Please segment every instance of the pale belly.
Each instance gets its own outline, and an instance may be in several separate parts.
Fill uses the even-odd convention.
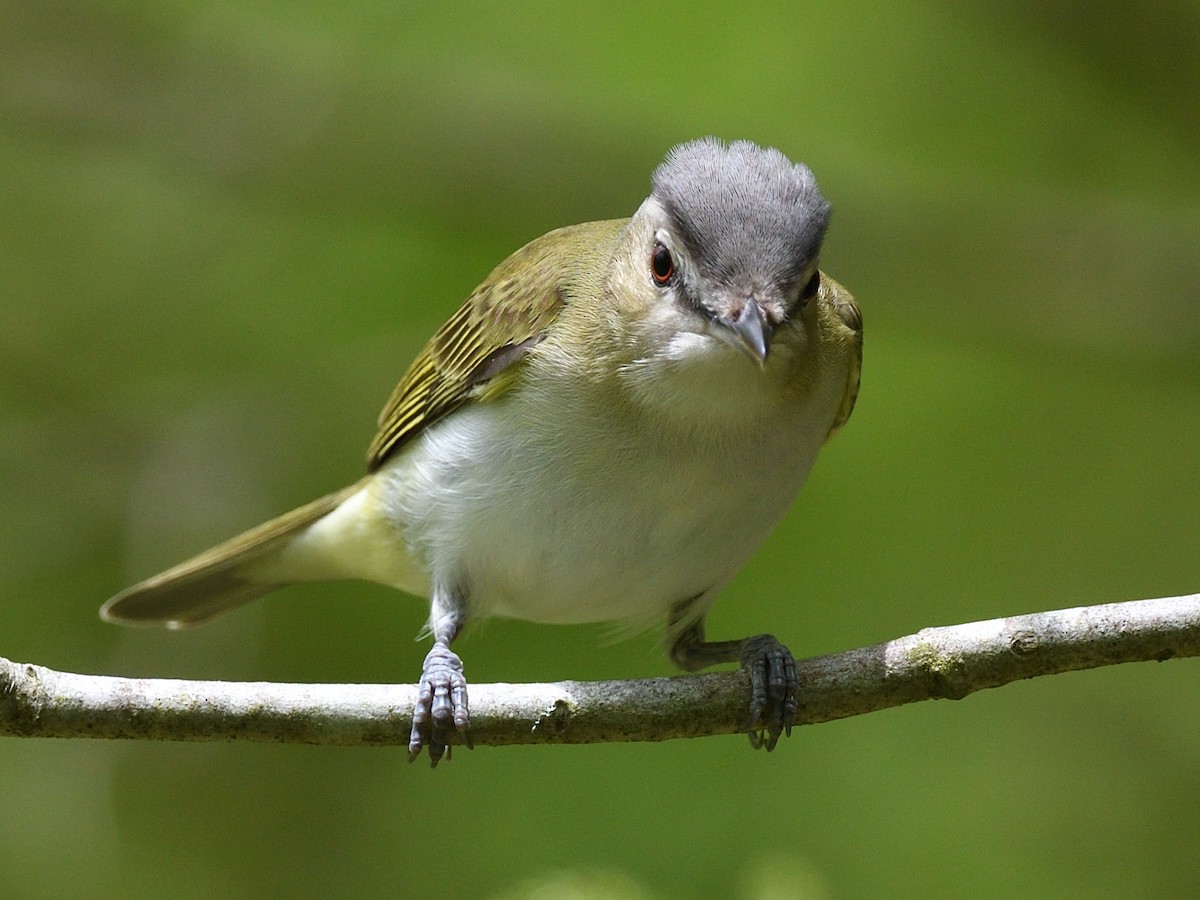
[[[489,402],[463,409],[432,427],[385,470],[384,508],[429,576],[430,590],[457,593],[472,617],[503,616],[547,623],[622,621],[645,624],[663,621],[673,604],[720,588],[745,564],[782,517],[802,486],[833,417],[832,398],[817,398],[809,405],[772,419],[770,428],[743,427],[719,432],[708,441],[668,428],[627,428],[596,416],[542,417],[534,404],[527,411]]]

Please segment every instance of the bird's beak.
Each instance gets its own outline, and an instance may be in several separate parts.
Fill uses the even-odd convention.
[[[761,367],[765,365],[768,354],[772,329],[768,323],[761,307],[754,297],[749,297],[740,308],[729,315],[718,316],[715,321],[720,326],[719,335],[729,343],[747,354]]]

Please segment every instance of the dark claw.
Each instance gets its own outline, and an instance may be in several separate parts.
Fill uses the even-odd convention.
[[[741,662],[751,679],[750,715],[746,727],[753,748],[765,747],[768,752],[774,749],[780,737],[785,734],[790,735],[798,709],[797,691],[798,679],[794,658],[788,649],[771,635],[761,635],[745,640],[741,649]]]
[[[426,656],[418,686],[418,694],[414,711],[409,743],[409,762],[416,759],[424,746],[428,746],[432,766],[436,767],[441,758],[451,759],[451,746],[447,739],[456,730],[469,748],[473,746],[469,734],[469,722],[467,688],[461,659],[445,643],[437,642]]]

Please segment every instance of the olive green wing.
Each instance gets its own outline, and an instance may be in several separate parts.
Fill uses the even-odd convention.
[[[826,439],[829,440],[848,420],[854,408],[860,388],[863,340],[863,321],[861,311],[851,294],[841,285],[826,275],[822,280],[822,298],[832,315],[832,320],[845,349],[849,365],[843,399]]]
[[[421,430],[469,400],[502,394],[519,370],[517,366],[541,340],[560,312],[568,284],[584,261],[593,258],[595,248],[616,233],[623,221],[589,223],[557,229],[533,241],[502,262],[427,343],[393,392],[379,417],[379,430],[367,452],[368,467],[372,471]],[[494,380],[503,374],[507,380]]]

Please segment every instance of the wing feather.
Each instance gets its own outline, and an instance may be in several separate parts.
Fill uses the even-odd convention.
[[[826,276],[822,280],[823,299],[828,305],[845,345],[849,366],[843,399],[827,437],[828,441],[848,420],[852,413],[859,393],[861,376],[863,344],[863,321],[861,311],[851,294],[841,285]]]
[[[610,220],[561,228],[534,240],[502,262],[427,343],[394,390],[379,417],[378,431],[367,453],[369,471],[374,471],[418,432],[467,401],[479,398],[475,388],[518,365],[544,336],[547,328],[555,321],[564,302],[567,289],[582,261],[593,257],[593,251],[617,233],[627,220]],[[504,391],[487,392],[488,399]]]

